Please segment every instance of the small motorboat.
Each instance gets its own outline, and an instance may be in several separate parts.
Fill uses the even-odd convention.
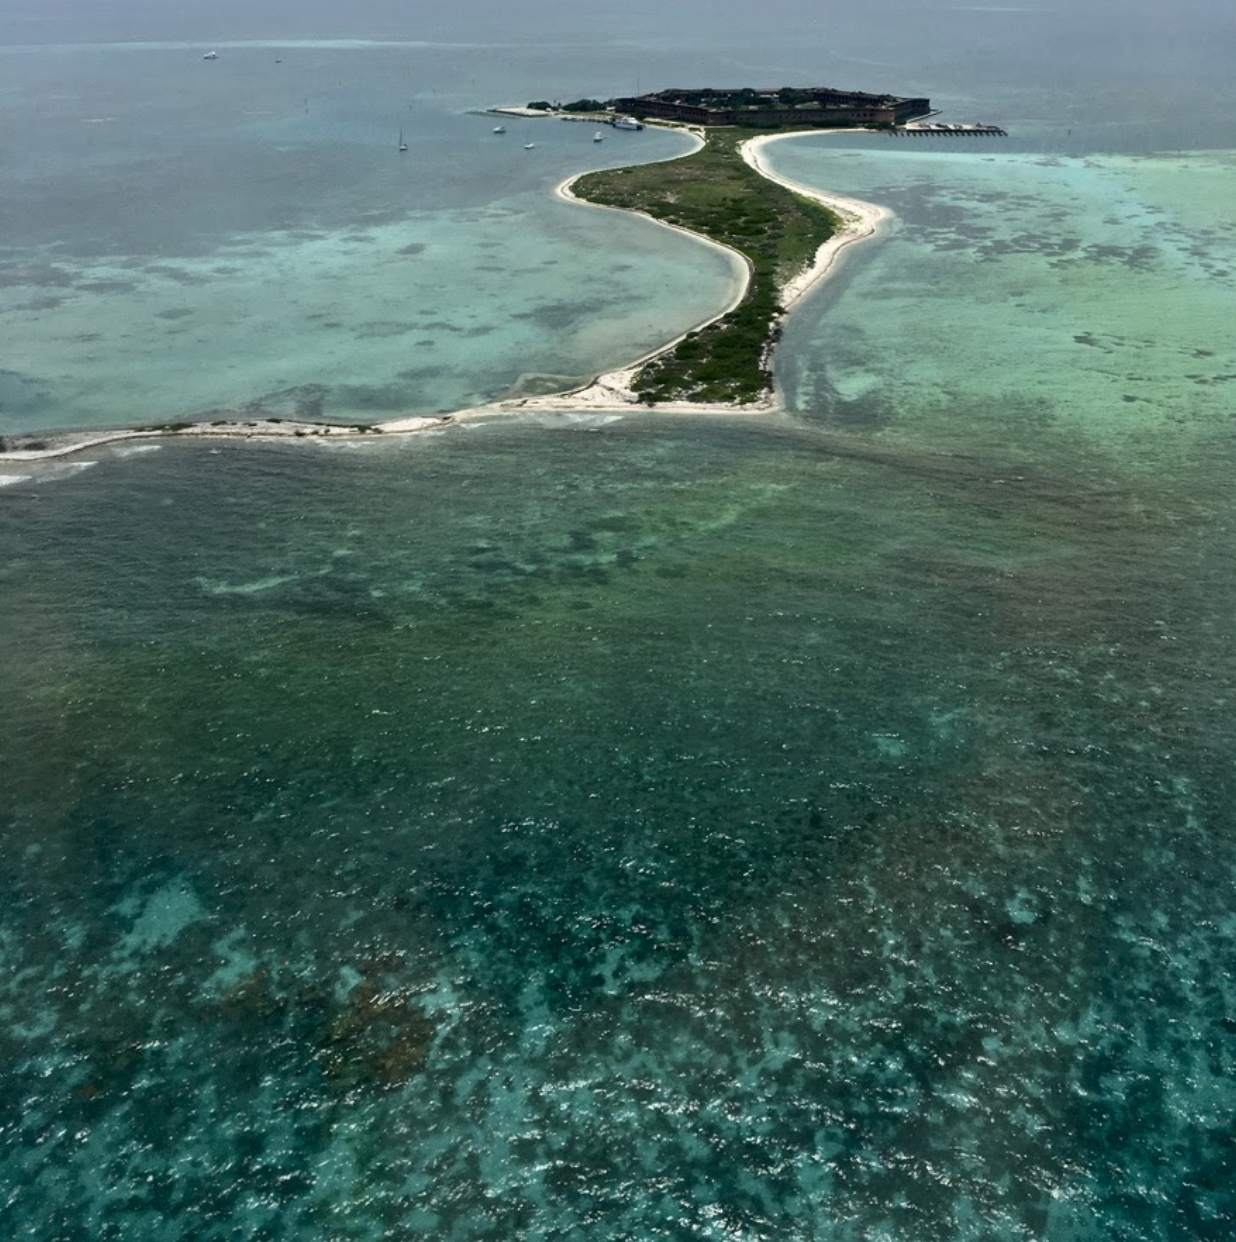
[[[524,150],[530,150],[535,148],[536,144],[531,142],[524,145]]]
[[[495,134],[505,134],[506,130],[505,126],[499,125],[494,127],[492,132]]]

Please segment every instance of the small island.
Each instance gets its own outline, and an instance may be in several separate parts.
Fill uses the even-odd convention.
[[[622,392],[647,405],[751,407],[774,397],[770,359],[786,308],[828,265],[840,245],[875,231],[871,205],[844,202],[844,220],[834,209],[844,201],[812,193],[774,177],[760,162],[757,152],[765,142],[794,133],[862,129],[899,133],[932,112],[930,99],[820,88],[783,87],[776,89],[674,89],[605,101],[585,98],[566,105],[534,100],[523,112],[577,120],[598,119],[626,128],[642,128],[645,123],[687,129],[699,139],[701,148],[680,159],[581,175],[561,188],[567,196],[597,205],[639,212],[670,226],[682,228],[737,253],[748,267],[745,295],[729,311],[625,372],[595,382],[608,392]]]
[[[576,175],[557,187],[563,198],[601,208],[633,211],[724,248],[746,264],[746,279],[731,305],[712,320],[623,369],[600,375],[569,391],[539,396],[513,395],[474,408],[435,415],[416,414],[371,425],[324,421],[313,416],[307,389],[291,388],[276,403],[266,399],[235,410],[208,410],[192,420],[124,428],[10,434],[0,439],[0,458],[12,463],[67,457],[111,443],[176,437],[291,438],[306,440],[424,432],[465,419],[509,412],[613,410],[640,404],[673,412],[741,413],[778,408],[770,362],[786,309],[827,271],[843,247],[873,235],[888,212],[874,205],[821,192],[777,177],[760,160],[766,143],[805,132],[883,124],[841,113],[870,103],[795,100],[783,92],[662,92],[664,108],[707,108],[712,113],[706,121],[657,115],[656,96],[605,102],[582,100],[567,106],[538,101],[523,108],[497,108],[489,111],[529,117],[554,115],[641,130],[645,121],[690,132],[699,145],[688,155],[671,160]],[[927,100],[897,101],[888,96],[867,96],[884,107],[929,108]],[[745,110],[737,123],[720,104]],[[640,103],[635,116],[615,109]],[[811,115],[819,104],[828,119]]]
[[[783,128],[836,128],[859,127],[885,129],[900,127],[933,113],[927,97],[904,97],[823,87],[783,87],[769,90],[746,87],[737,89],[695,88],[673,88],[641,95],[607,100],[585,98],[566,103],[537,100],[522,108],[502,108],[493,110],[520,115],[556,114],[571,119],[599,119],[614,125],[626,120],[638,126],[645,120],[678,123],[695,127],[742,126],[764,129]]]
[[[738,252],[747,261],[749,277],[744,297],[734,309],[643,364],[632,380],[631,389],[644,403],[749,404],[765,399],[772,385],[769,358],[783,310],[783,290],[813,263],[819,249],[837,233],[841,222],[833,211],[766,178],[744,158],[742,148],[753,136],[750,131],[709,131],[701,148],[678,160],[586,174],[571,182],[571,194],[594,204],[637,211],[702,236]]]

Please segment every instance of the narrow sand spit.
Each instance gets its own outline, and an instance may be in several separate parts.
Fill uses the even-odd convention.
[[[68,456],[94,448],[126,441],[155,441],[173,438],[246,440],[255,439],[263,440],[301,438],[318,444],[326,439],[379,439],[378,428],[362,428],[348,424],[336,424],[286,420],[275,421],[258,419],[191,423],[174,426],[157,426],[95,431],[52,431],[14,438],[17,446],[33,440],[43,446],[39,448],[14,447],[0,452],[0,461],[16,463],[44,461]],[[453,415],[413,416],[402,420],[392,430],[411,432],[443,427],[453,421]]]
[[[802,132],[760,136],[741,145],[740,153],[745,162],[762,176],[802,196],[819,202],[834,212],[843,221],[841,230],[820,247],[811,266],[788,283],[782,290],[782,305],[787,310],[830,272],[842,250],[848,246],[875,236],[882,225],[892,219],[892,212],[885,207],[820,191],[773,173],[761,159],[761,153],[770,144],[786,138],[803,136]]]
[[[573,390],[553,395],[509,398],[442,416],[413,416],[380,423],[374,430],[386,434],[414,433],[466,419],[507,413],[625,411],[635,408],[671,414],[757,414],[783,410],[780,393],[775,391],[762,401],[743,405],[676,402],[642,405],[631,386],[637,372],[646,362],[671,350],[683,339],[682,335],[620,369],[604,373]],[[783,288],[781,298],[786,311],[829,274],[845,247],[875,236],[892,215],[888,208],[824,192],[772,173],[760,156],[769,143],[822,131],[790,131],[753,138],[741,145],[740,155],[758,174],[803,196],[822,203],[841,218],[842,228],[817,250],[813,263]],[[259,439],[288,438],[374,438],[374,432],[362,432],[343,425],[258,421],[225,425],[199,423],[177,428],[134,428],[100,432],[49,432],[36,437],[45,446],[38,449],[16,448],[0,454],[1,460],[35,461],[64,456],[122,440],[152,440],[175,436]],[[733,257],[736,274],[734,292],[724,308],[691,330],[696,332],[726,315],[744,299],[750,279],[750,263],[737,251],[674,225],[654,220],[659,226],[684,233]],[[575,196],[570,189],[580,173],[558,184],[554,193],[569,202],[599,210],[622,210],[589,203]],[[692,131],[698,149],[704,139]]]
[[[633,406],[665,413],[740,414],[765,413],[783,409],[780,393],[774,391],[761,401],[741,405],[670,402],[642,406],[631,384],[642,365],[674,348],[686,333],[621,369],[605,373],[571,391],[544,396],[512,398],[457,413],[460,418],[494,412],[547,412],[571,410],[619,410]],[[892,218],[892,212],[882,206],[823,192],[773,173],[760,158],[762,150],[773,141],[820,132],[812,130],[760,136],[743,143],[738,150],[745,162],[763,177],[829,208],[841,219],[842,228],[819,248],[811,265],[784,286],[780,297],[785,311],[830,273],[842,251],[848,246],[875,236],[883,224]],[[692,232],[654,219],[654,223],[691,236],[735,256],[748,273],[738,293],[722,311],[691,330],[695,332],[721,318],[741,302],[750,279],[750,265],[741,254]],[[560,197],[588,206],[598,206],[577,198],[570,190],[577,177],[571,177],[555,188]],[[398,430],[398,424],[384,424],[388,430]]]

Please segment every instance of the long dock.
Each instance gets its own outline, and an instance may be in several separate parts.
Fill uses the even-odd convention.
[[[910,124],[893,128],[890,132],[893,136],[932,137],[980,137],[984,136],[1007,137],[1007,132],[998,126],[983,124],[950,124],[938,123]]]

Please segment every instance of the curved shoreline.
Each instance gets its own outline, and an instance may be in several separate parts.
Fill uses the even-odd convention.
[[[374,424],[368,430],[345,424],[254,420],[225,425],[198,423],[175,427],[119,428],[109,431],[55,431],[28,433],[27,439],[56,442],[37,449],[0,449],[0,463],[31,463],[58,458],[123,441],[179,438],[274,439],[373,438],[377,434],[411,434],[470,418],[509,413],[626,412],[636,408],[652,413],[725,415],[779,412],[785,410],[780,391],[774,388],[763,400],[742,405],[686,402],[641,403],[631,384],[640,367],[675,348],[686,335],[704,328],[730,313],[746,296],[751,280],[751,262],[737,250],[686,229],[635,211],[657,225],[688,236],[726,254],[741,265],[744,273],[727,305],[706,320],[623,367],[599,374],[574,389],[543,396],[511,397],[438,416],[415,415]],[[781,290],[782,316],[832,272],[841,253],[851,245],[875,237],[894,214],[882,206],[821,191],[772,172],[760,155],[770,143],[829,131],[805,130],[756,136],[739,145],[740,157],[760,176],[827,207],[839,217],[843,227],[818,249],[810,266],[789,281]],[[585,173],[577,173],[555,186],[554,195],[571,204],[608,211],[624,209],[595,204],[574,195],[570,187]],[[705,143],[697,131],[687,130],[698,145],[688,155]]]
[[[763,400],[742,405],[689,402],[642,403],[631,385],[637,371],[648,362],[674,349],[685,336],[722,318],[743,301],[750,283],[751,265],[746,256],[705,236],[639,212],[632,212],[659,225],[736,256],[746,268],[747,278],[738,296],[729,305],[700,324],[623,367],[603,373],[567,392],[524,398],[510,398],[459,411],[457,418],[498,413],[588,411],[620,412],[634,408],[660,413],[721,415],[778,413],[785,409],[780,391],[774,388]],[[781,288],[782,317],[810,290],[826,278],[847,246],[875,237],[893,217],[892,211],[884,206],[821,191],[772,172],[759,156],[764,147],[779,140],[829,131],[806,130],[756,136],[740,144],[739,155],[760,176],[827,207],[841,220],[841,228],[818,249],[811,264]],[[569,201],[604,210],[625,210],[587,202],[570,193],[570,186],[584,174],[580,172],[562,182],[554,192]],[[381,424],[389,431],[404,430],[402,423]]]
[[[782,290],[782,307],[787,311],[811,289],[830,273],[842,251],[850,245],[875,237],[893,217],[893,212],[884,206],[815,189],[772,172],[760,157],[764,148],[783,139],[826,131],[797,131],[759,136],[740,145],[739,152],[744,161],[761,176],[802,196],[821,203],[840,218],[843,227],[819,248],[811,266],[790,281]]]

